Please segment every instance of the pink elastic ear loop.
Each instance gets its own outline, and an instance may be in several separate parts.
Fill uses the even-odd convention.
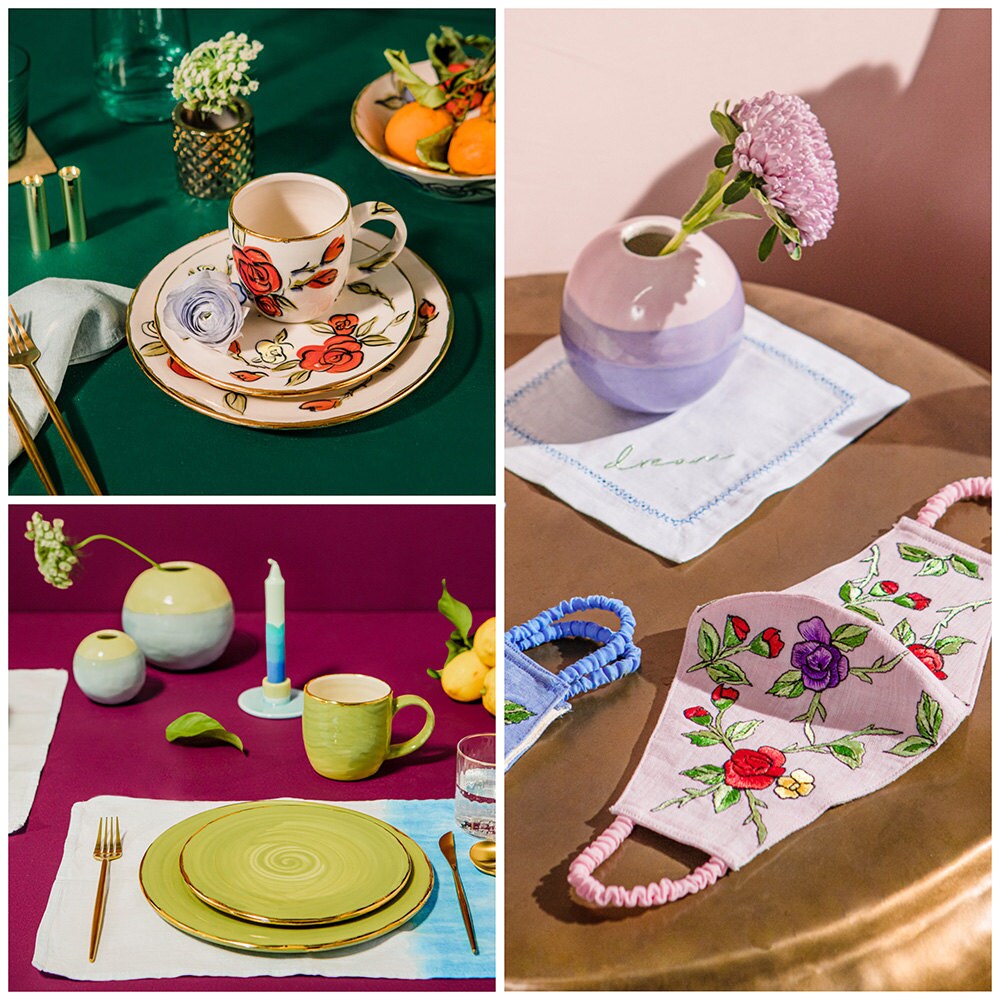
[[[599,906],[636,907],[649,907],[675,901],[689,894],[695,893],[713,884],[728,872],[728,865],[714,855],[705,863],[680,880],[664,878],[657,882],[626,889],[622,886],[606,886],[593,877],[593,870],[618,849],[634,828],[634,822],[630,817],[618,816],[606,830],[571,863],[567,879],[581,899]]]
[[[944,487],[926,502],[916,518],[917,522],[929,527],[934,527],[937,521],[950,506],[963,499],[972,498],[992,498],[991,477],[974,477],[954,482]]]

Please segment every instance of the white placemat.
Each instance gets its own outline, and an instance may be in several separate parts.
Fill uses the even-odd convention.
[[[803,480],[843,447],[908,399],[909,394],[848,358],[748,306],[744,341],[730,369],[710,392],[691,405],[665,417],[631,413],[599,399],[571,371],[559,337],[552,338],[506,370],[505,464],[513,473],[541,485],[582,513],[595,517],[638,544],[672,561],[683,562],[705,552],[770,496]]]
[[[469,899],[480,950],[478,957],[471,954],[450,871],[436,844],[441,834],[455,827],[453,799],[343,802],[346,807],[370,814],[401,829],[423,848],[435,869],[433,897],[414,919],[384,937],[356,946],[317,954],[256,954],[223,948],[181,932],[164,921],[145,900],[138,879],[139,865],[148,845],[168,827],[194,814],[226,803],[144,799],[102,795],[73,805],[63,856],[36,937],[33,965],[39,970],[77,980],[98,981],[162,978],[190,975],[238,977],[308,975],[414,979],[449,978],[492,978],[495,974],[495,880],[476,871],[467,855],[474,838],[456,830],[458,864]],[[96,962],[88,962],[89,936],[99,869],[91,854],[100,816],[118,816],[125,848],[122,858],[111,865],[111,888]]]
[[[56,724],[68,678],[68,671],[59,669],[9,670],[8,677],[8,828],[9,834],[21,829],[27,821]]]

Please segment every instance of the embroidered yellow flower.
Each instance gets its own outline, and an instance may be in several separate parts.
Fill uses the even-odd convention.
[[[793,799],[809,795],[813,791],[815,778],[810,774],[802,769],[797,769],[777,779],[774,791],[777,796],[784,799]]]

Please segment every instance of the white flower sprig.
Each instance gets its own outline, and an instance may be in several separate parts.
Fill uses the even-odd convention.
[[[186,109],[204,114],[218,114],[228,108],[235,109],[237,96],[246,96],[258,90],[259,82],[248,75],[250,64],[264,48],[259,41],[249,41],[247,34],[229,31],[221,39],[205,41],[185,55],[174,71],[172,94],[175,99],[182,101]]]

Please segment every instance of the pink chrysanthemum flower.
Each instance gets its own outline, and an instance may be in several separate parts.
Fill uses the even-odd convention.
[[[731,117],[743,130],[734,140],[733,163],[739,171],[749,172],[763,181],[762,190],[772,205],[786,213],[800,233],[802,246],[808,246],[826,237],[832,227],[839,198],[836,168],[826,133],[808,104],[798,96],[777,94],[770,90],[760,97],[742,101],[732,110]]]

